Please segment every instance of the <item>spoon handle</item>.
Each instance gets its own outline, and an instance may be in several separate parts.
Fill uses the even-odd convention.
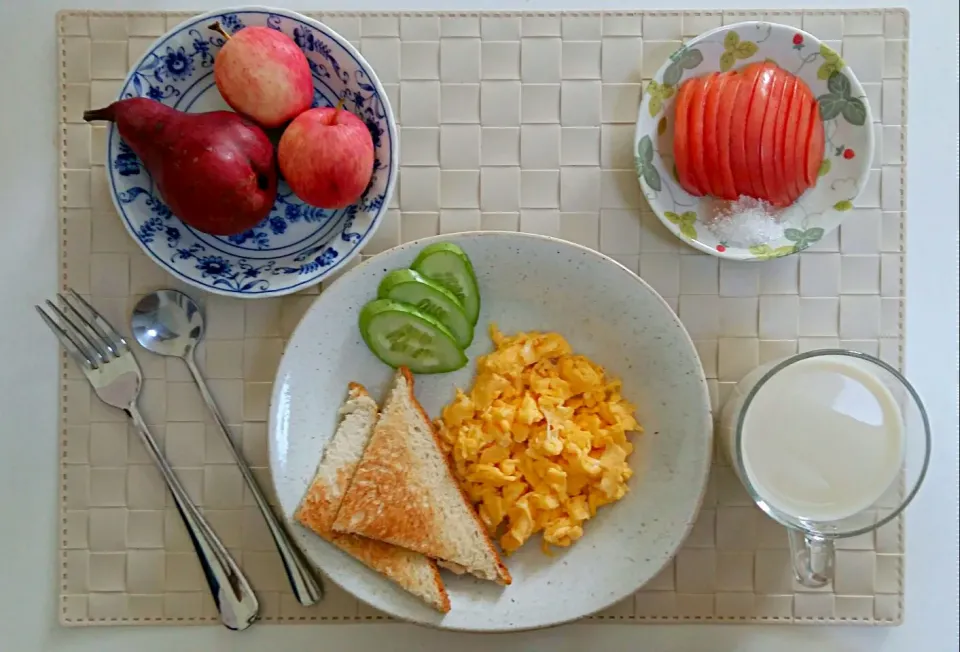
[[[259,604],[253,589],[234,560],[189,497],[186,491],[164,457],[134,403],[125,410],[137,429],[149,455],[155,463],[170,491],[195,549],[223,624],[231,630],[244,630],[259,618]]]
[[[314,576],[307,564],[290,540],[287,532],[279,522],[269,505],[257,481],[246,462],[234,444],[223,418],[192,356],[188,356],[184,358],[203,399],[218,425],[226,446],[236,463],[262,514],[282,560],[289,582],[299,603],[304,606],[310,606],[317,603],[323,598],[324,592],[319,579]]]

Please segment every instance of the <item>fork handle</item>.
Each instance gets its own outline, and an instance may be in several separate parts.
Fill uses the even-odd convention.
[[[255,593],[241,570],[190,498],[186,491],[164,457],[135,404],[125,410],[135,426],[148,453],[156,465],[173,497],[199,559],[222,623],[231,630],[244,630],[259,618],[259,605]]]

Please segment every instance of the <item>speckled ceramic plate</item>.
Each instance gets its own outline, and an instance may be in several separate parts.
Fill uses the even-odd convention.
[[[867,182],[874,147],[871,111],[863,88],[839,54],[807,32],[785,25],[751,21],[723,26],[690,40],[668,58],[647,86],[639,110],[634,143],[635,163],[643,194],[664,225],[681,240],[706,253],[737,260],[760,261],[796,253],[821,239],[826,233],[838,227]],[[715,72],[724,72],[767,59],[803,80],[818,99],[824,126],[826,147],[817,183],[781,213],[783,237],[750,243],[734,243],[719,239],[707,226],[716,208],[713,198],[690,196],[677,181],[673,153],[675,91],[685,80]]]
[[[358,310],[375,295],[385,271],[408,266],[424,245],[439,240],[457,243],[471,257],[478,279],[483,304],[475,340],[467,352],[471,363],[457,373],[417,377],[415,393],[432,418],[454,397],[454,388],[471,386],[476,357],[492,349],[486,327],[493,321],[507,334],[520,330],[554,330],[567,337],[575,351],[589,356],[623,381],[623,395],[638,406],[637,415],[646,432],[633,438],[637,447],[630,459],[635,471],[627,497],[601,511],[586,524],[584,537],[570,548],[546,557],[537,536],[506,560],[514,579],[510,587],[444,573],[453,608],[443,616],[300,526],[292,526],[297,540],[310,559],[335,582],[374,607],[399,618],[450,629],[480,631],[500,631],[544,627],[585,616],[626,598],[653,577],[677,550],[696,517],[707,480],[711,457],[712,425],[706,381],[692,341],[665,301],[641,279],[608,257],[571,243],[522,233],[481,232],[444,236],[408,243],[378,255],[344,274],[319,296],[297,328],[288,345],[278,371],[270,411],[270,466],[283,512],[289,520],[306,489],[337,420],[336,413],[349,381],[362,382],[379,401],[394,374],[368,351],[357,328]]]

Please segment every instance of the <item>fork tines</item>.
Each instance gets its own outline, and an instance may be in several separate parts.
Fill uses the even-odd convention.
[[[84,299],[72,289],[68,288],[66,294],[56,294],[61,307],[49,300],[45,301],[47,311],[38,305],[35,307],[47,325],[54,333],[71,356],[82,366],[88,369],[96,369],[129,350],[125,339]]]

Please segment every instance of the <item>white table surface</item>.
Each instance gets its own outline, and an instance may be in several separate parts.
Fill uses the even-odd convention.
[[[0,258],[0,561],[0,648],[3,652],[203,650],[260,651],[391,650],[550,650],[755,651],[900,651],[944,652],[958,649],[958,524],[957,335],[958,140],[957,3],[944,0],[900,0],[911,9],[908,170],[909,202],[907,284],[907,373],[925,399],[934,427],[935,453],[926,485],[909,511],[905,624],[897,628],[713,625],[576,625],[525,634],[484,636],[454,634],[395,624],[257,626],[239,635],[218,627],[60,628],[56,622],[57,440],[57,363],[55,343],[31,307],[56,289],[56,61],[54,13],[60,8],[137,9],[208,9],[232,3],[213,0],[0,0],[0,240],[5,254]],[[292,9],[451,9],[718,8],[708,0],[345,0],[273,0]],[[837,8],[831,0],[739,0],[729,8]],[[883,0],[844,0],[845,6],[878,6]]]

